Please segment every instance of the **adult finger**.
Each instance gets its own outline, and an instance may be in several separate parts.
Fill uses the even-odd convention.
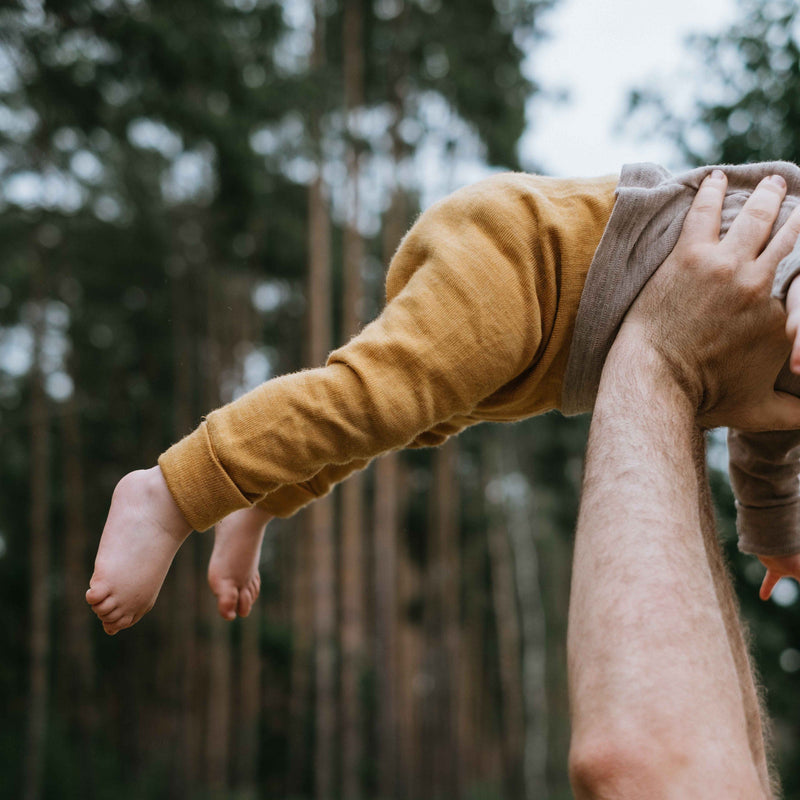
[[[727,178],[721,170],[716,169],[702,181],[683,224],[680,240],[688,239],[695,243],[718,243],[721,223],[721,213],[727,186]]]
[[[780,207],[786,193],[786,182],[781,175],[772,175],[762,180],[756,187],[733,222],[723,241],[724,246],[739,255],[743,255],[746,261],[752,261],[757,258],[765,246],[779,213]]]
[[[758,262],[764,262],[762,268],[767,269],[773,278],[778,265],[793,249],[800,233],[800,205],[793,210],[793,211],[782,226],[769,243],[760,257]]]

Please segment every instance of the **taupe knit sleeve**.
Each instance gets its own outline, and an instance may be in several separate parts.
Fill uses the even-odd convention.
[[[745,433],[731,430],[728,435],[731,483],[736,499],[739,548],[742,552],[759,555],[782,556],[800,552],[800,431],[784,431]],[[776,389],[800,397],[800,376],[792,374],[786,363],[776,381]]]
[[[747,433],[731,430],[728,436],[731,484],[736,497],[739,549],[745,553],[768,556],[784,556],[800,552],[800,496],[798,492],[800,468],[800,431],[786,431]]]

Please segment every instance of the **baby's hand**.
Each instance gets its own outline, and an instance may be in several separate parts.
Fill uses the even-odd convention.
[[[790,357],[790,368],[793,373],[800,375],[800,276],[793,278],[788,291],[786,301],[786,334],[792,344],[792,349]]]
[[[763,580],[760,590],[759,595],[762,600],[768,600],[775,586],[782,577],[791,577],[800,582],[800,554],[778,557],[762,556],[757,556],[763,565],[767,568],[767,572]]]

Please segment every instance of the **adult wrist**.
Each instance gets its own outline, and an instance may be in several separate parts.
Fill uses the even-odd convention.
[[[653,398],[659,398],[661,403],[667,401],[696,418],[703,399],[702,389],[683,364],[675,364],[662,349],[654,345],[647,331],[643,330],[639,324],[625,322],[621,327],[609,353],[603,371],[604,381],[615,383],[627,394],[635,394],[641,403]]]

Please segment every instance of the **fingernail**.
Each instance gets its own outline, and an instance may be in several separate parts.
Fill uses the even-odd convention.
[[[714,169],[709,177],[715,180],[722,180],[725,176],[723,171],[719,169]]]
[[[775,184],[782,188],[786,188],[786,181],[781,175],[775,174],[770,176],[769,180]]]

